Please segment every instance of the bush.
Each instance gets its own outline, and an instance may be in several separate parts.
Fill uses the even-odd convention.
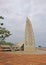
[[[12,45],[14,44],[9,42],[3,41],[2,42],[1,40],[0,45]]]
[[[40,48],[41,48],[41,45],[37,46]]]

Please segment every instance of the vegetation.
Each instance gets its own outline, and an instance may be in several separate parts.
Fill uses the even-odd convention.
[[[0,36],[1,41],[5,39],[5,38],[10,36],[11,35],[9,30],[5,29],[7,28],[2,28],[1,26],[5,25],[3,24],[5,23],[0,23]],[[0,16],[0,19],[4,19],[4,17]]]
[[[4,23],[0,23],[0,45],[12,45],[14,44],[10,43],[4,41],[5,38],[10,36],[11,35],[9,30],[5,29],[7,28],[1,27],[5,24]],[[0,16],[0,19],[4,19],[4,17]]]
[[[4,19],[4,17],[0,16],[0,19]]]
[[[13,45],[13,43],[8,42],[4,41],[0,41],[0,45]]]
[[[37,46],[40,48],[41,48],[41,45]]]

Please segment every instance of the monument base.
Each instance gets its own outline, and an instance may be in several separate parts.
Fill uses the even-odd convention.
[[[24,51],[35,51],[35,48],[33,47],[34,48],[30,47],[24,47]]]

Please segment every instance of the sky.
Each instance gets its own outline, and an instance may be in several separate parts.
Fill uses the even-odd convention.
[[[4,24],[4,26],[2,27],[4,27],[10,31],[12,35],[8,38],[6,38],[6,41],[15,43],[16,45],[16,43],[24,40],[25,28],[26,17],[28,17],[31,21],[34,33],[35,41],[36,46],[42,45],[40,46],[45,47],[46,47],[46,0],[0,0],[0,16],[3,16],[4,18],[4,20],[0,20],[0,24],[2,21]]]

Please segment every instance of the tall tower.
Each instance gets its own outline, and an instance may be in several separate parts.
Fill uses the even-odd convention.
[[[27,16],[26,22],[25,35],[25,42],[24,47],[24,51],[34,51],[35,47],[34,35],[31,22],[28,18]]]

